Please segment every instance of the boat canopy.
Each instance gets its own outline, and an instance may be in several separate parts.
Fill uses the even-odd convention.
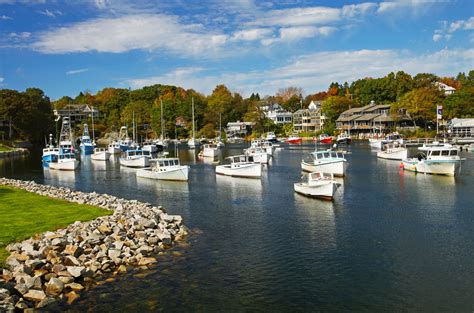
[[[180,162],[178,158],[161,158],[157,160],[157,167],[164,167],[175,166],[179,166],[180,164]]]
[[[235,156],[228,157],[228,159],[230,159],[232,163],[253,163],[254,161],[254,160],[253,156],[239,155]]]
[[[344,159],[344,155],[342,152],[338,152],[330,150],[324,150],[320,151],[315,151],[311,153],[312,157],[315,159]]]

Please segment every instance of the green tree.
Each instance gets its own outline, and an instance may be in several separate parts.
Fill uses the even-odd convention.
[[[460,118],[464,117],[469,118],[474,117],[474,86],[470,87],[465,87],[446,97],[444,101],[444,109],[443,116],[445,119]]]

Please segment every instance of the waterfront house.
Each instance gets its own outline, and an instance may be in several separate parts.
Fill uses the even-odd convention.
[[[265,117],[271,120],[276,124],[283,124],[292,123],[293,118],[293,114],[290,112],[284,110],[279,104],[275,103],[276,104],[271,104],[262,106],[261,109]]]
[[[439,90],[443,91],[445,95],[449,95],[453,94],[456,90],[455,88],[441,82],[435,82],[435,86],[438,87]]]
[[[451,120],[449,124],[449,128],[450,132],[453,137],[474,137],[474,118],[455,118]]]
[[[81,122],[92,116],[95,118],[99,118],[99,112],[97,109],[86,104],[67,104],[64,108],[60,109],[54,109],[54,116],[65,117],[69,117],[72,123],[77,122]]]
[[[256,124],[252,122],[245,122],[237,121],[235,122],[228,122],[226,126],[225,131],[228,139],[229,138],[233,138],[237,137],[242,138],[250,134],[251,134],[253,126]]]
[[[314,132],[322,130],[324,126],[325,117],[322,113],[321,108],[321,102],[317,101],[311,101],[307,109],[301,109],[293,113],[293,127],[295,131],[300,132]]]
[[[352,108],[341,113],[336,122],[337,129],[341,131],[349,131],[352,133],[357,133],[362,134],[377,131],[386,132],[390,130],[395,130],[413,128],[413,123],[409,117],[407,116],[405,112],[400,112],[395,115],[391,113],[391,107],[389,104],[377,105],[373,100],[371,103],[365,106],[356,108]]]

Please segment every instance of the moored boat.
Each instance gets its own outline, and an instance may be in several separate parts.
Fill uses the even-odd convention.
[[[121,166],[130,167],[134,167],[138,168],[142,167],[149,167],[151,155],[150,156],[149,152],[138,149],[131,149],[126,151],[120,159],[120,164]]]
[[[49,136],[49,142],[46,146],[42,151],[42,162],[44,167],[49,167],[49,163],[54,162],[57,160],[59,153],[60,149],[54,146],[53,141],[53,136],[51,133]]]
[[[123,152],[125,152],[133,147],[133,142],[130,138],[128,134],[128,131],[126,126],[122,126],[120,130],[119,137],[119,142],[120,150]]]
[[[231,163],[229,164],[220,165],[216,166],[216,174],[238,177],[255,178],[260,178],[262,174],[262,165],[254,161],[253,157],[244,155],[236,155],[228,158]]]
[[[339,144],[351,144],[351,140],[352,140],[349,134],[345,132],[340,134],[339,134],[336,139],[336,143]]]
[[[268,132],[266,135],[265,140],[271,142],[276,142],[278,141],[276,136],[274,132]]]
[[[384,145],[381,151],[377,151],[377,157],[382,159],[395,160],[402,160],[407,158],[408,156],[408,149],[402,145],[397,142],[393,142],[395,143],[389,143]]]
[[[76,170],[79,164],[79,162],[76,158],[74,153],[70,152],[64,152],[61,148],[56,161],[54,162],[49,163],[49,167],[50,169],[59,170],[67,170],[72,171]]]
[[[463,160],[459,155],[458,149],[449,144],[442,144],[435,142],[432,144],[426,144],[418,148],[420,152],[418,156],[419,157],[403,159],[402,164],[403,169],[419,173],[440,175],[455,176],[458,168]]]
[[[148,168],[138,169],[137,172],[137,177],[141,177],[160,180],[186,181],[188,180],[189,169],[190,167],[186,165],[180,165],[180,162],[178,158],[158,158],[154,164],[154,165]]]
[[[93,154],[91,155],[91,159],[94,160],[101,161],[105,161],[109,160],[111,155],[108,151],[107,149],[101,148],[95,148]]]
[[[327,174],[319,172],[308,173],[306,182],[296,183],[294,184],[294,188],[295,192],[307,196],[328,200],[332,200],[336,191],[340,184],[335,181],[333,174]]]
[[[288,137],[285,141],[286,143],[295,144],[300,144],[302,143],[302,139],[299,135],[295,134],[292,134],[292,135]]]
[[[321,143],[322,144],[331,144],[333,139],[332,138],[332,137],[326,134],[321,134],[318,139],[317,142]]]
[[[81,140],[80,147],[81,153],[85,155],[90,155],[94,152],[95,144],[91,139],[90,134],[89,136],[88,125],[86,124],[84,124],[83,134],[81,137],[80,142]]]
[[[122,151],[120,146],[120,142],[118,141],[113,141],[109,143],[108,148],[108,152],[113,155],[118,154],[120,154]]]
[[[265,150],[261,147],[251,147],[249,148],[244,150],[244,154],[248,156],[252,156],[254,161],[259,163],[266,164],[270,161],[269,160],[270,157],[266,150]]]
[[[302,160],[301,165],[303,171],[310,172],[321,172],[333,174],[336,176],[344,176],[347,166],[347,161],[344,157],[344,153],[336,151],[328,150],[322,150],[320,151],[315,151],[310,154],[311,160],[308,161]]]
[[[202,149],[200,153],[200,156],[205,157],[213,158],[217,157],[219,153],[219,147],[218,149],[217,145],[211,144],[204,144]]]

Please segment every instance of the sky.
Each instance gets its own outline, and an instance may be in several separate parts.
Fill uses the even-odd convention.
[[[30,87],[40,88],[53,100],[67,95],[73,97],[83,90],[95,93],[105,87],[130,88],[135,89],[154,84],[168,84],[196,90],[208,96],[217,84],[225,84],[231,91],[240,93],[245,97],[257,92],[262,96],[275,94],[278,89],[292,86],[303,88],[306,95],[326,90],[331,82],[349,82],[366,77],[381,77],[391,72],[402,70],[413,75],[424,71],[442,76],[456,76],[458,72],[467,72],[474,69],[474,0],[417,0],[357,1],[261,0],[153,0],[0,0],[0,88],[23,90]]]

